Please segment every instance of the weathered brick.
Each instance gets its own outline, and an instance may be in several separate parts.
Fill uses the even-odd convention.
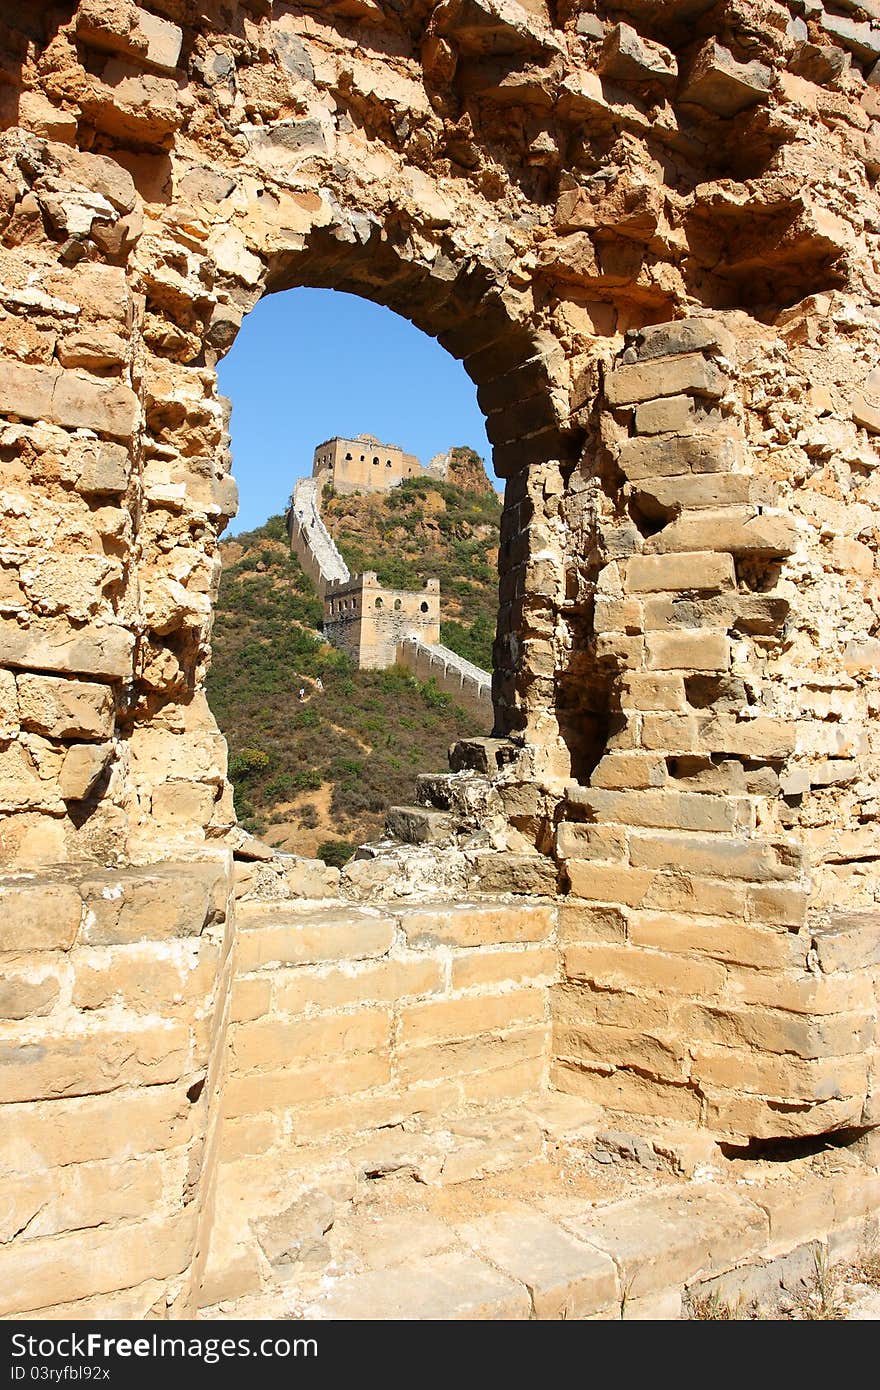
[[[274,1008],[277,1013],[298,1014],[310,1009],[327,1010],[369,1003],[394,1003],[400,999],[437,993],[443,988],[443,975],[440,962],[433,960],[389,961],[363,967],[355,972],[348,969],[318,976],[306,970],[279,970],[273,973]]]
[[[33,1174],[38,1171],[111,1158],[121,1160],[143,1154],[171,1150],[187,1142],[191,1135],[194,1109],[179,1084],[124,1090],[112,1094],[11,1105],[3,1109],[0,1127],[0,1172]]]
[[[179,1079],[186,1073],[189,1057],[189,1031],[181,1023],[137,1029],[106,1029],[81,1035],[64,1033],[43,1035],[39,1042],[5,1039],[0,1046],[0,1102],[13,1102],[106,1092],[128,1084],[154,1085]]]
[[[755,511],[754,507],[739,506],[724,509],[692,511],[684,513],[647,541],[646,550],[659,553],[710,550],[726,551],[734,555],[753,555],[767,558],[787,556],[795,550],[797,543],[797,530],[792,518]]]
[[[835,916],[827,928],[813,930],[814,941],[821,968],[827,972],[843,972],[869,968],[880,965],[880,913],[870,911],[862,913],[842,913]]]
[[[635,409],[635,428],[638,435],[680,432],[684,433],[695,426],[695,404],[693,396],[681,395],[658,400],[643,401]]]
[[[715,473],[675,475],[641,480],[630,488],[639,508],[669,515],[683,510],[732,507],[753,501],[763,501],[772,495],[768,486],[758,482],[746,473]]]
[[[557,959],[555,950],[547,948],[527,948],[523,950],[498,950],[489,952],[473,953],[453,959],[451,983],[454,990],[514,982],[551,981],[557,974]]]
[[[104,739],[111,736],[114,728],[114,704],[111,688],[102,684],[26,674],[21,674],[17,680],[19,707],[22,727],[56,738]]]
[[[619,680],[619,696],[621,708],[643,711],[661,710],[683,711],[687,708],[683,676],[640,672],[626,672]]]
[[[124,1288],[151,1278],[167,1280],[185,1270],[192,1259],[195,1239],[195,1205],[172,1217],[121,1225],[107,1232],[91,1230],[0,1247],[0,1317],[36,1311],[57,1303]]]
[[[272,1019],[235,1025],[229,1036],[236,1068],[244,1072],[257,1069],[276,1068],[285,1064],[296,1066],[315,1056],[378,1050],[389,1046],[391,1016],[382,1009],[366,1009],[350,1014],[326,1015],[310,1020],[289,1023]]]
[[[596,940],[601,941],[623,942],[627,939],[628,911],[614,906],[583,903],[570,900],[559,908],[559,940],[564,943]]]
[[[732,556],[711,551],[634,556],[627,560],[625,586],[629,592],[696,591],[715,592],[735,587],[735,574]]]
[[[722,877],[728,876],[759,881],[793,879],[799,875],[799,854],[795,846],[779,842],[725,838],[718,836],[699,837],[638,830],[633,830],[630,839],[630,852],[633,865],[645,869],[675,869],[680,872]]]
[[[401,924],[410,946],[445,945],[463,947],[541,941],[549,937],[553,929],[553,909],[545,906],[524,904],[513,906],[449,906],[421,908],[401,914]]]
[[[862,1013],[809,1017],[779,1009],[754,1007],[740,1008],[690,1003],[682,1006],[677,1020],[691,1040],[712,1043],[726,1048],[749,1047],[768,1053],[789,1053],[805,1059],[839,1058],[861,1053],[872,1038],[873,1023]]]
[[[37,979],[30,979],[20,972],[5,971],[5,978],[0,979],[0,1020],[19,1020],[32,1016],[44,1015],[50,1012],[59,995],[59,980],[55,975],[47,974]]]
[[[222,863],[163,863],[150,868],[118,870],[111,873],[98,872],[81,880],[81,891],[86,903],[83,937],[90,945],[118,945],[148,940],[158,941],[199,936],[208,922],[222,913],[225,907],[226,884],[225,867]]]
[[[270,964],[303,965],[336,960],[368,959],[385,955],[393,942],[395,926],[392,918],[362,914],[355,909],[337,917],[321,912],[298,912],[261,904],[259,914],[239,907],[237,918],[239,927],[238,968],[244,974]]]
[[[552,1013],[555,1024],[575,1026],[593,1023],[634,1032],[654,1032],[667,1029],[671,1022],[677,997],[654,994],[646,996],[609,988],[605,983],[595,987],[589,983],[568,981],[552,990]]]
[[[774,931],[766,927],[750,926],[722,918],[700,917],[684,917],[677,914],[639,911],[630,914],[628,932],[629,938],[633,943],[670,952],[694,952],[707,955],[719,960],[735,962],[756,967],[775,968],[803,963],[804,944],[787,931]]]
[[[549,1027],[543,1026],[509,1031],[503,1036],[496,1034],[464,1039],[454,1039],[401,1049],[398,1059],[398,1069],[401,1080],[408,1084],[466,1075],[470,1073],[512,1068],[529,1059],[544,1057],[548,1043]]]
[[[291,1054],[282,1060],[284,1064],[281,1070],[255,1072],[246,1075],[233,1070],[229,1076],[224,1091],[226,1113],[231,1117],[277,1112],[337,1096],[352,1096],[387,1084],[392,1079],[388,1051],[375,1051],[317,1062],[307,1062],[308,1054]]]
[[[640,360],[692,352],[718,350],[731,362],[735,356],[735,341],[731,333],[717,317],[706,317],[689,318],[648,326],[639,330],[637,352]]]
[[[698,354],[689,354],[678,357],[670,357],[655,361],[648,361],[617,367],[605,380],[605,397],[611,407],[638,403],[655,397],[673,396],[688,391],[700,396],[719,397],[724,393],[726,382],[725,374],[714,364]]]
[[[0,1244],[25,1230],[27,1240],[111,1224],[118,1221],[149,1217],[161,1202],[163,1191],[163,1160],[155,1155],[146,1159],[117,1162],[112,1160],[89,1165],[69,1164],[58,1170],[8,1179],[4,1184],[4,1210],[0,1217]]]
[[[251,978],[238,978],[233,982],[230,1022],[252,1021],[265,1016],[269,1012],[272,992],[272,981],[268,978]]]
[[[444,1041],[472,1037],[542,1020],[545,1012],[545,994],[540,988],[518,990],[494,996],[478,995],[414,1005],[401,1009],[399,1041],[402,1047],[418,1045],[429,1040]]]
[[[463,1100],[468,1104],[480,1104],[532,1095],[546,1085],[546,1059],[541,1051],[538,1055],[512,1064],[506,1060],[491,1070],[463,1073],[459,1082]]]
[[[855,1096],[812,1102],[802,1099],[796,1104],[772,1104],[760,1096],[732,1094],[728,1091],[712,1091],[707,1088],[703,1123],[717,1134],[739,1139],[746,1138],[766,1139],[796,1138],[831,1132],[858,1124],[862,1111],[863,1097]]]
[[[555,1023],[553,1033],[554,1056],[559,1059],[597,1067],[623,1067],[635,1069],[642,1073],[671,1081],[682,1082],[687,1078],[686,1055],[683,1041],[676,1045],[642,1032],[594,1024],[573,1024]]]
[[[212,996],[218,972],[218,948],[208,941],[186,941],[172,946],[136,945],[119,947],[111,953],[87,948],[75,950],[70,957],[74,972],[72,1000],[75,1007],[86,1010],[108,1007],[115,1002],[132,1011],[150,1014],[186,1013],[194,1007],[204,1005]]]
[[[695,631],[674,631],[649,634],[645,643],[648,668],[664,670],[686,669],[697,671],[720,671],[728,669],[730,662],[730,646],[726,633],[701,630]]]
[[[653,989],[705,998],[720,993],[726,974],[721,966],[714,963],[637,947],[599,943],[580,944],[565,947],[563,954],[564,970],[569,979],[584,979],[594,984],[623,990]]]
[[[557,855],[562,859],[575,858],[585,860],[621,861],[626,855],[626,832],[620,827],[594,825],[568,821],[562,821],[557,825],[556,844]]]
[[[577,806],[593,816],[598,821],[616,822],[626,825],[724,833],[750,829],[754,819],[752,803],[745,798],[711,796],[698,793],[651,790],[610,791],[592,787],[577,792]]]
[[[684,435],[673,438],[631,438],[622,445],[619,456],[619,466],[626,477],[631,480],[695,473],[727,473],[735,471],[743,459],[743,444],[737,439],[718,433]]]
[[[643,1076],[637,1072],[623,1068],[601,1070],[557,1060],[551,1064],[551,1084],[559,1090],[598,1104],[612,1111],[666,1117],[691,1126],[700,1125],[702,1105],[698,1092],[686,1084],[670,1083],[660,1079]]]
[[[589,860],[569,859],[565,865],[572,896],[583,899],[627,906],[641,906],[654,881],[656,875],[626,866],[607,865]]]
[[[0,412],[28,420],[41,420],[71,428],[86,428],[121,439],[130,439],[134,433],[139,415],[139,400],[130,388],[118,382],[89,377],[85,373],[2,361],[0,365]]]
[[[753,1006],[776,1008],[793,1013],[816,1015],[860,1012],[864,1015],[870,1014],[875,1006],[873,982],[867,973],[829,976],[807,972],[805,960],[797,969],[784,972],[729,968],[724,1000],[736,1009]],[[806,952],[807,941],[799,937],[802,949]]]
[[[801,888],[786,884],[766,883],[749,888],[747,892],[748,915],[756,921],[783,925],[796,928],[802,926],[806,920],[808,900],[806,892]]]
[[[83,910],[82,899],[74,887],[68,884],[48,882],[41,883],[24,881],[10,881],[0,887],[0,951],[69,950],[77,937]]]
[[[867,1084],[867,1068],[865,1059],[852,1057],[808,1060],[781,1055],[772,1056],[727,1048],[712,1048],[697,1046],[694,1050],[691,1074],[695,1082],[716,1088],[749,1092],[794,1101],[822,1101],[846,1095],[864,1094]]]
[[[131,675],[134,635],[120,625],[93,622],[86,629],[76,629],[64,618],[33,620],[25,627],[14,618],[0,618],[0,663],[11,667],[68,673],[80,673],[87,676],[120,679]]]
[[[590,776],[590,788],[619,789],[642,789],[662,787],[667,780],[666,761],[660,757],[639,752],[609,752],[604,755]]]

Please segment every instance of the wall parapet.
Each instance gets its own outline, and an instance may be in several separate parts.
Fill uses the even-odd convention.
[[[415,635],[405,637],[397,646],[397,659],[399,663],[423,680],[434,679],[439,688],[481,716],[486,715],[491,726],[493,710],[491,688],[491,675],[443,645],[424,642]]]
[[[288,520],[290,544],[300,563],[322,598],[329,584],[346,584],[352,576],[323,521],[318,506],[318,479],[311,477],[300,479],[296,484]]]

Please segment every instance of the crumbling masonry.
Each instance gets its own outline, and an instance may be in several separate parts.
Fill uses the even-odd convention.
[[[0,265],[0,606],[2,946],[0,1049],[0,1309],[4,1315],[173,1316],[259,1292],[281,1255],[247,1203],[280,1181],[289,1199],[376,1129],[515,1101],[520,1114],[548,1092],[680,1123],[733,1142],[869,1129],[877,1124],[878,820],[878,452],[880,6],[870,0],[616,0],[301,0],[62,0],[2,6]],[[445,846],[382,848],[338,875],[310,863],[265,859],[234,825],[224,742],[204,699],[220,535],[236,506],[216,363],[261,295],[297,285],[335,287],[388,305],[440,340],[476,381],[505,494],[494,684],[497,741],[456,750],[450,776],[420,783],[420,797],[448,817]],[[688,1269],[713,1271],[742,1259],[741,1233],[780,1243],[774,1208],[751,1193],[723,1241]],[[489,1277],[476,1255],[435,1256],[459,1290]]]

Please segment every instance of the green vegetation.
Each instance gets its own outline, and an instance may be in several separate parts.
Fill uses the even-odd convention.
[[[381,834],[387,805],[412,800],[415,775],[420,771],[445,770],[448,744],[484,730],[432,682],[421,684],[403,670],[357,671],[348,658],[325,643],[320,635],[321,605],[297,560],[288,551],[285,518],[273,515],[262,528],[235,537],[224,546],[224,566],[213,631],[213,660],[208,679],[209,702],[230,747],[230,771],[237,813],[248,830],[283,840],[286,847],[320,855],[327,863],[345,863],[356,844]],[[443,627],[455,636],[462,655],[485,665],[485,643],[491,646],[496,598],[493,585],[475,582],[472,605]],[[451,511],[493,517],[499,508],[495,496],[458,498],[453,487],[440,521]],[[403,515],[415,515],[414,485],[404,484],[400,506]],[[423,567],[425,577],[441,571],[435,557],[447,551],[441,540]],[[387,502],[388,497],[333,499],[331,506]],[[383,571],[375,548],[355,566]],[[472,543],[485,551],[497,543],[497,520],[491,520],[491,538]],[[399,574],[403,587],[420,583],[420,568]],[[430,493],[448,484],[416,484]],[[461,553],[448,567],[462,573]]]

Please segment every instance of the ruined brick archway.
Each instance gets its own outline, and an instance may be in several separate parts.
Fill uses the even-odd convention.
[[[0,847],[11,972],[1,1097],[26,1137],[2,1151],[24,1209],[56,1212],[0,1252],[19,1311],[136,1288],[132,1306],[188,1307],[206,1255],[217,1166],[289,1152],[299,1123],[323,1133],[343,1081],[329,1066],[295,1095],[278,1058],[276,964],[312,967],[313,942],[292,965],[263,919],[269,901],[327,894],[385,905],[357,940],[404,979],[352,1028],[359,1090],[345,1121],[368,1128],[382,1117],[553,1085],[629,1112],[667,1115],[738,1141],[870,1128],[875,1122],[877,771],[877,263],[876,21],[793,4],[589,5],[508,0],[305,3],[72,2],[4,16],[2,207],[0,669],[4,711]],[[350,290],[397,310],[460,357],[477,386],[505,491],[495,689],[497,730],[511,741],[459,754],[485,760],[475,835],[427,862],[416,854],[333,883],[239,863],[223,743],[203,698],[219,535],[236,505],[215,365],[260,295],[301,283]],[[444,986],[451,998],[409,1005],[412,966],[430,977],[437,940],[444,951],[545,948],[552,963],[531,990],[492,986],[473,964]],[[96,1286],[80,1234],[109,1172],[129,1191],[106,1239],[110,1283]],[[488,893],[476,925],[400,915],[402,894],[456,901]],[[334,1017],[300,1030],[286,981],[283,1057],[334,1049]],[[19,1276],[65,1240],[76,1293]],[[77,1152],[77,1210],[64,1226],[57,1134]],[[437,1075],[439,1041],[470,1059],[455,1076]],[[216,1285],[249,1256],[238,1231]],[[509,894],[541,899],[511,910]]]

